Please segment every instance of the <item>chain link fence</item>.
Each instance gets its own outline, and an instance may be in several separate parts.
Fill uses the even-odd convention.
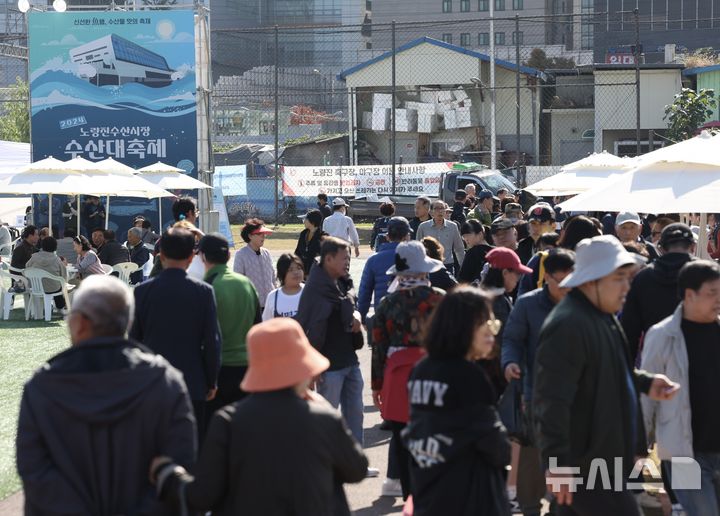
[[[214,85],[212,118],[215,166],[244,178],[246,188],[225,194],[231,219],[237,222],[250,215],[286,222],[313,206],[318,192],[344,196],[435,193],[449,162],[473,162],[503,170],[519,185],[530,184],[559,171],[559,167],[601,150],[623,155],[635,155],[637,140],[636,107],[637,78],[633,64],[612,67],[593,66],[592,35],[596,24],[606,20],[601,14],[587,12],[554,16],[498,16],[464,20],[328,26],[319,25],[248,28],[215,28],[212,35]],[[656,124],[655,143],[645,130],[640,138],[643,152],[660,143],[663,124]],[[663,104],[650,108],[662,114]]]

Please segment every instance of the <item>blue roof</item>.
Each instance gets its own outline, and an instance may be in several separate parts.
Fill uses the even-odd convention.
[[[448,43],[429,37],[421,37],[396,48],[395,51],[396,54],[415,47],[421,44],[426,43],[471,56],[486,62],[490,62],[490,56],[467,48]],[[391,50],[364,62],[347,69],[341,72],[336,76],[338,80],[345,80],[347,76],[351,75],[360,70],[380,61],[391,57],[394,52]],[[529,67],[520,65],[520,69],[521,73],[544,79],[545,75],[542,71]],[[509,61],[499,59],[495,59],[496,65],[513,71],[517,68],[515,64]]]
[[[111,37],[114,52],[117,59],[131,63],[151,67],[162,70],[171,71],[164,57],[141,46],[117,35],[113,33]]]
[[[720,71],[720,64],[714,65],[709,66],[692,68],[684,70],[682,73],[683,76],[699,75],[699,74],[712,72],[716,71]]]

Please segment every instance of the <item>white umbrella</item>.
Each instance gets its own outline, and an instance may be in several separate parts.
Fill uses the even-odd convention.
[[[47,194],[49,198],[49,227],[52,234],[52,195],[82,195],[93,194],[91,183],[86,175],[81,172],[68,169],[65,162],[56,159],[51,156],[17,169],[14,174],[0,181],[0,193],[17,195],[40,194]]]
[[[156,163],[142,168],[137,171],[141,177],[159,187],[169,190],[184,190],[207,189],[212,187],[186,174],[184,170],[159,162]],[[162,201],[159,199],[159,227],[162,231]]]
[[[600,153],[595,153],[585,158],[562,167],[560,173],[530,185],[525,189],[537,196],[573,195],[587,191],[601,184],[609,178],[615,177],[628,171],[635,166],[635,160],[631,158],[621,158],[604,151]]]
[[[91,178],[94,190],[94,195],[107,197],[107,205],[105,221],[105,226],[107,230],[109,219],[109,196],[137,197],[151,199],[163,197],[172,197],[173,194],[135,174],[135,170],[110,158],[99,162],[92,162],[81,157],[76,157],[64,163],[69,169],[80,171]]]

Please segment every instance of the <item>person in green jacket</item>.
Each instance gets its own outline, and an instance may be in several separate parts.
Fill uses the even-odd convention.
[[[207,413],[208,418],[219,408],[243,398],[246,394],[239,388],[246,371],[248,363],[246,340],[247,333],[253,325],[261,321],[260,303],[255,288],[248,278],[243,275],[234,272],[227,266],[230,256],[228,240],[220,234],[214,233],[203,236],[199,243],[198,253],[206,269],[204,280],[213,287],[216,300],[218,320],[223,342],[221,358],[222,364],[219,374],[217,395],[209,404]]]
[[[582,241],[576,246],[576,269],[560,283],[560,287],[572,289],[549,315],[542,328],[535,363],[533,410],[537,444],[547,469],[547,482],[558,503],[557,515],[606,515],[639,516],[637,504],[626,483],[635,463],[635,457],[648,455],[639,400],[640,391],[655,400],[669,400],[676,394],[678,386],[663,375],[654,375],[633,369],[626,337],[615,315],[622,308],[641,257],[627,252],[614,236],[604,235]]]

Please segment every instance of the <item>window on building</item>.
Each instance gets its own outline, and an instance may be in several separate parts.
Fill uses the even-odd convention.
[[[490,42],[489,33],[485,32],[481,33],[478,33],[478,46],[489,46]]]
[[[463,12],[469,12],[470,10],[470,0],[460,0],[460,11]]]
[[[495,32],[494,36],[495,44],[498,45],[505,45],[505,33],[503,32]]]
[[[478,0],[478,11],[489,11],[489,1],[491,0]]]
[[[442,35],[442,39],[445,43],[452,44],[452,34],[450,33],[445,33]]]
[[[505,0],[495,0],[495,10],[498,11],[504,11],[505,9]]]
[[[452,0],[442,0],[442,12],[444,13],[448,13],[452,12]]]
[[[594,0],[582,0],[581,5],[582,8],[588,8],[593,9],[594,7]]]
[[[464,47],[469,47],[470,45],[470,33],[461,33],[460,36],[460,45]]]
[[[512,41],[513,45],[520,44],[518,45],[523,45],[523,33],[522,31],[518,32],[513,31],[512,36]]]
[[[513,10],[520,10],[524,9],[524,0],[513,0]]]

